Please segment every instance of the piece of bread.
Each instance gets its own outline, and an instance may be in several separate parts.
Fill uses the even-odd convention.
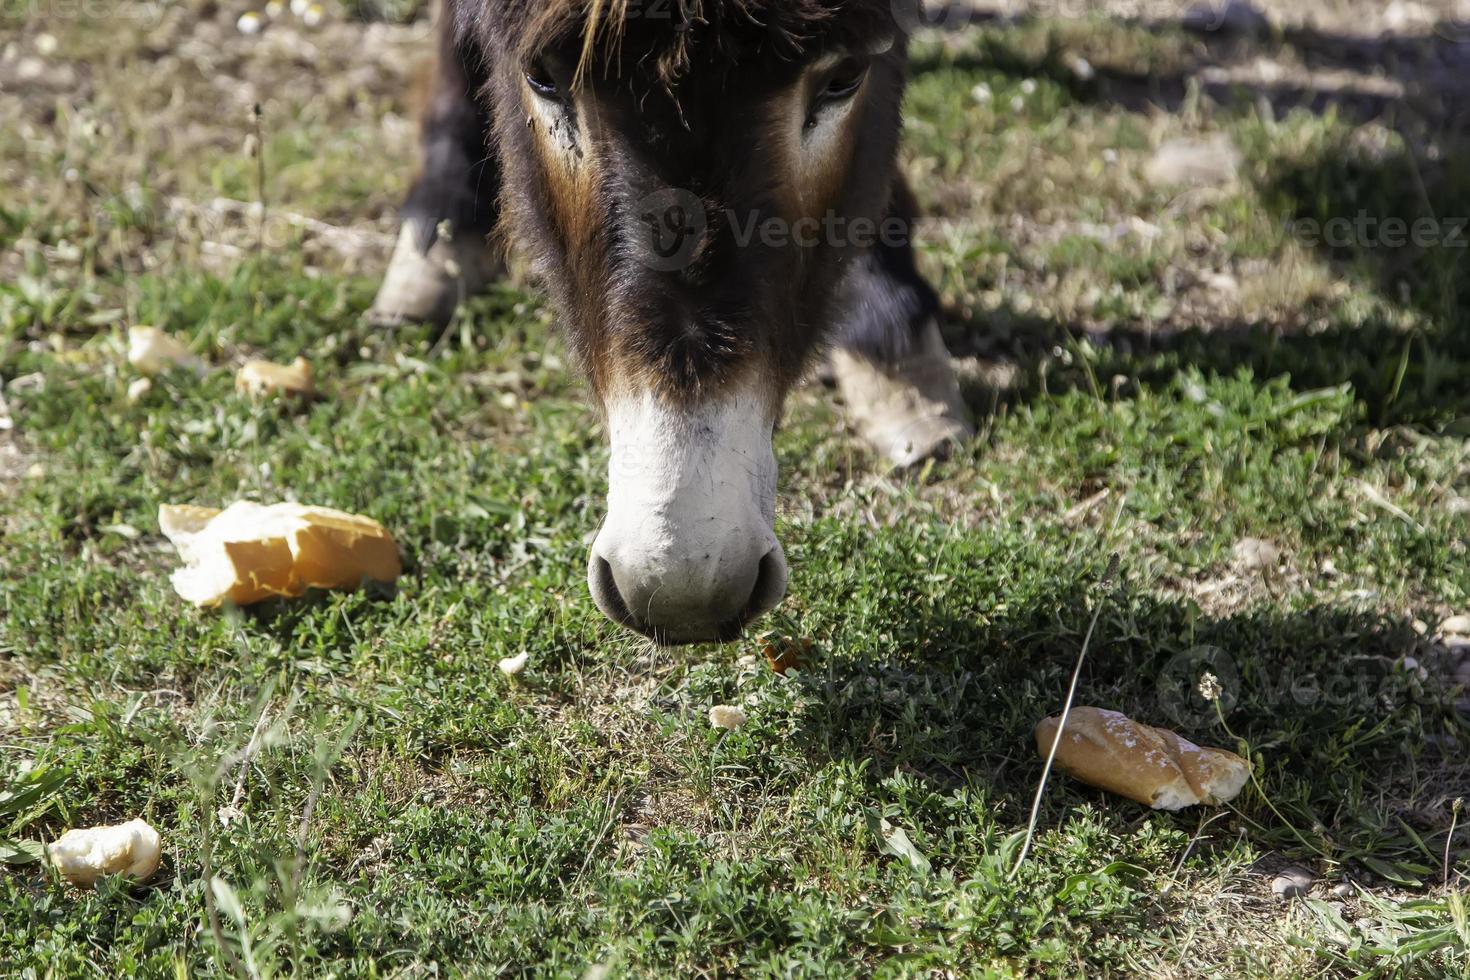
[[[254,396],[260,396],[275,392],[311,397],[315,392],[313,372],[309,362],[298,356],[289,366],[262,360],[252,360],[243,365],[236,376],[235,385],[237,391]]]
[[[1065,730],[1057,748],[1055,765],[1079,780],[1158,809],[1173,811],[1200,803],[1219,804],[1231,800],[1239,793],[1250,776],[1250,766],[1246,759],[1229,751],[1197,746],[1173,732],[1136,722],[1118,712],[1094,707],[1078,706],[1069,711]],[[1055,740],[1061,716],[1043,718],[1034,731],[1038,751],[1045,759]]]
[[[186,566],[173,573],[171,581],[181,597],[202,607],[228,602],[243,606],[271,598],[301,596],[308,588],[357,589],[366,578],[391,584],[401,573],[401,560],[395,540],[380,524],[368,518],[331,509],[288,503],[266,506],[242,500],[223,511],[190,506],[164,505],[159,510],[161,532],[174,544]]]
[[[90,886],[105,875],[122,874],[140,882],[145,881],[157,871],[161,856],[161,840],[157,831],[140,818],[123,824],[70,830],[46,849],[51,863],[62,877],[76,886]]]
[[[204,362],[171,336],[156,328],[147,326],[130,328],[128,338],[128,360],[140,373],[150,376],[159,374],[176,367],[183,367],[201,375],[205,373],[207,367]]]

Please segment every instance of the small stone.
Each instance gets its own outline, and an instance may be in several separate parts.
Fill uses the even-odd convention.
[[[1331,893],[1334,897],[1341,899],[1345,899],[1353,897],[1357,892],[1349,881],[1342,881],[1333,886]]]
[[[253,11],[248,11],[240,16],[236,24],[238,32],[248,36],[260,33],[264,25],[264,20],[261,14]]]
[[[1202,278],[1202,282],[1209,291],[1226,296],[1234,296],[1240,293],[1240,285],[1238,279],[1230,274],[1210,272],[1205,274]]]
[[[1237,542],[1233,548],[1233,554],[1235,561],[1241,570],[1248,572],[1274,571],[1281,559],[1280,549],[1271,541],[1252,537],[1246,537]]]
[[[1192,185],[1197,186],[1216,186],[1230,184],[1236,179],[1242,162],[1240,153],[1226,136],[1222,134],[1208,139],[1175,139],[1162,144],[1145,166],[1144,175],[1152,184],[1160,186]]]
[[[529,657],[528,652],[524,651],[519,654],[498,660],[498,666],[501,672],[508,676],[516,676],[523,672],[527,664]]]
[[[1271,892],[1277,897],[1284,900],[1303,896],[1308,892],[1314,880],[1311,873],[1299,867],[1289,867],[1271,881]]]
[[[714,705],[709,712],[709,722],[714,727],[729,730],[736,730],[747,722],[747,714],[740,707],[729,705]]]
[[[1470,615],[1456,615],[1450,617],[1440,624],[1439,631],[1440,635],[1447,637],[1456,636],[1470,637]]]

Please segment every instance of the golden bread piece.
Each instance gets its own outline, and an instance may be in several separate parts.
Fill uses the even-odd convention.
[[[157,831],[140,818],[123,824],[71,830],[47,847],[47,852],[51,863],[62,877],[72,884],[85,887],[94,885],[103,876],[120,873],[140,882],[145,881],[157,871],[161,856],[161,840]]]
[[[1200,803],[1218,804],[1230,801],[1239,793],[1250,776],[1250,765],[1244,758],[1226,750],[1199,747],[1173,732],[1134,721],[1116,711],[1079,705],[1071,710],[1054,760],[1058,767],[1086,783],[1158,809],[1175,810]],[[1035,728],[1036,747],[1043,758],[1047,756],[1056,738],[1060,716],[1044,718]]]
[[[177,549],[186,566],[173,573],[172,582],[179,596],[200,606],[215,606],[226,602],[243,606],[271,598],[301,596],[308,588],[355,589],[366,579],[393,583],[401,573],[401,562],[396,542],[382,526],[372,519],[327,508],[285,503],[268,506],[242,500],[221,511],[192,506],[164,505],[159,509],[160,528]]]
[[[237,391],[254,396],[261,396],[276,392],[310,397],[315,393],[314,376],[309,362],[298,356],[290,365],[283,365],[263,360],[252,360],[243,365],[236,376],[235,385]]]

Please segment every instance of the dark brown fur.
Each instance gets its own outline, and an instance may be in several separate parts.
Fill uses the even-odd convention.
[[[903,38],[875,61],[854,133],[854,151],[817,176],[811,186],[795,186],[786,142],[800,135],[774,133],[768,108],[801,81],[803,67],[824,50],[864,50],[894,32],[886,0],[669,0],[669,17],[637,14],[631,0],[508,0],[458,5],[461,44],[482,49],[493,67],[479,99],[494,118],[494,141],[506,191],[502,206],[520,244],[529,249],[559,304],[570,344],[601,398],[619,391],[656,390],[675,400],[698,402],[753,371],[779,401],[830,324],[834,293],[855,250],[828,243],[809,248],[737,242],[730,223],[753,228],[774,217],[787,225],[832,214],[878,222],[886,212],[893,180],[903,68]],[[668,189],[679,189],[699,200],[711,221],[689,267],[674,271],[648,269],[630,256],[641,234],[637,203]],[[588,133],[574,174],[546,156],[547,137],[525,110],[524,72],[543,58],[560,65],[569,89],[575,83],[580,114],[566,125]]]

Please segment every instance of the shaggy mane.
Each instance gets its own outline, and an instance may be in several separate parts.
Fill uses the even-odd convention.
[[[658,79],[671,89],[698,57],[726,63],[749,57],[793,58],[813,48],[829,44],[866,45],[874,37],[895,29],[891,0],[507,0],[517,33],[513,47],[524,61],[555,45],[580,43],[579,80],[607,57],[617,58],[628,44],[647,54]]]

